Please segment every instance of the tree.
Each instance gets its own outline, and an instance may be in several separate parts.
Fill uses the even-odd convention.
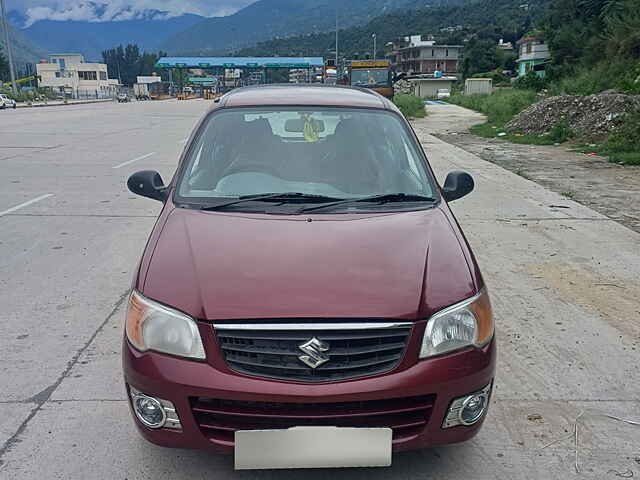
[[[10,68],[9,64],[7,60],[4,56],[0,50],[0,79],[2,82],[6,82],[10,80]]]
[[[136,81],[138,76],[145,76],[150,75],[156,71],[155,66],[159,58],[167,55],[163,52],[156,53],[144,52],[142,53],[137,45],[130,44],[125,47],[121,45],[115,48],[108,50],[102,52],[103,61],[106,63],[111,76],[117,76],[124,85],[133,85]]]
[[[467,44],[465,48],[463,64],[462,65],[462,73],[465,78],[473,75],[477,73],[486,72],[493,70],[499,66],[496,43],[492,40],[488,39],[480,39],[474,36]]]

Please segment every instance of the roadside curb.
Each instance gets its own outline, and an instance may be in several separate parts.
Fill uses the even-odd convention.
[[[18,104],[17,107],[18,109],[23,108],[30,108],[53,107],[68,106],[77,105],[92,104],[97,103],[101,103],[114,102],[114,99],[97,99],[99,100],[83,101],[78,101],[66,103],[58,103],[38,104],[30,105],[22,104]]]

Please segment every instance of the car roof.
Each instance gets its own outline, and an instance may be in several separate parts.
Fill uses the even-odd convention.
[[[378,109],[395,110],[395,106],[387,99],[371,90],[351,87],[320,84],[278,84],[247,87],[236,89],[223,96],[218,107],[227,108],[237,107],[280,106],[318,106],[341,107],[370,108]]]

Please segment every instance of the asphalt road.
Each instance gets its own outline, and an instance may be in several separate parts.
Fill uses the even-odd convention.
[[[134,269],[159,210],[158,203],[131,195],[124,186],[127,176],[138,169],[157,169],[169,180],[185,138],[208,105],[205,101],[169,102],[54,107],[0,112],[0,479],[300,479],[452,479],[615,478],[640,474],[640,428],[605,415],[640,421],[640,235],[591,210],[429,135],[449,125],[477,121],[476,115],[457,107],[430,105],[431,116],[414,124],[441,180],[451,169],[466,169],[476,177],[477,191],[453,206],[478,258],[494,300],[500,351],[496,389],[489,417],[481,433],[467,444],[397,455],[392,468],[327,471],[233,472],[232,459],[195,451],[165,450],[140,440],[129,416],[119,367],[124,301]],[[579,415],[577,450],[574,430]]]

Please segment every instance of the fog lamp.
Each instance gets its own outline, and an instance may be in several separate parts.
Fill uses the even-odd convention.
[[[487,398],[485,394],[475,394],[467,397],[460,411],[459,417],[462,424],[467,425],[471,425],[477,422],[484,413],[487,403]]]
[[[143,425],[152,429],[165,428],[176,430],[181,430],[181,423],[174,405],[170,401],[150,396],[142,393],[130,386],[130,394],[134,412],[136,416]]]
[[[491,390],[492,384],[490,384],[482,390],[454,399],[443,422],[443,428],[448,428],[459,425],[470,426],[478,422],[485,415],[489,402],[489,398]]]
[[[133,399],[133,404],[134,410],[139,420],[146,426],[150,428],[158,428],[162,427],[165,421],[166,417],[164,410],[160,402],[156,399],[142,394],[138,394]]]

